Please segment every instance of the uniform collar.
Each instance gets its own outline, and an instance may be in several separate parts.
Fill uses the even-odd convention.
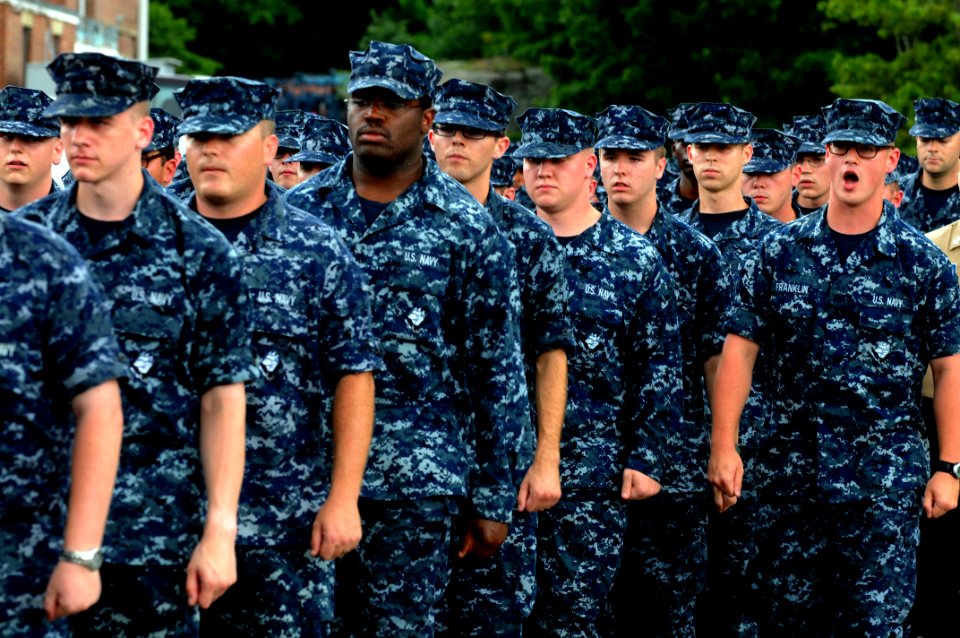
[[[892,257],[897,254],[897,244],[894,234],[894,226],[898,224],[906,224],[898,216],[894,207],[889,201],[884,200],[882,214],[872,234],[878,252],[887,256]],[[828,204],[822,208],[804,218],[810,218],[810,222],[800,226],[796,237],[798,241],[825,241],[830,234],[830,229],[826,221]]]

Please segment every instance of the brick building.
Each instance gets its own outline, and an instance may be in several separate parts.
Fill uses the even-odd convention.
[[[44,66],[60,53],[72,51],[95,51],[135,59],[145,59],[147,50],[146,41],[148,0],[53,0],[39,1],[17,0],[0,0],[0,86],[15,85],[47,90]]]

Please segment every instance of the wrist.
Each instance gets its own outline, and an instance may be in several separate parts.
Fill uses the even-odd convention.
[[[949,462],[942,459],[935,463],[933,469],[935,474],[939,472],[948,474],[954,478],[960,479],[960,462]]]
[[[60,555],[60,561],[78,565],[86,568],[91,571],[95,572],[99,570],[103,562],[103,555],[100,547],[83,550],[73,550],[64,548]]]

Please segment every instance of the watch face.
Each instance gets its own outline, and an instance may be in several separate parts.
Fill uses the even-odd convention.
[[[952,464],[952,473],[955,477],[960,478],[960,463],[955,463],[957,464]]]

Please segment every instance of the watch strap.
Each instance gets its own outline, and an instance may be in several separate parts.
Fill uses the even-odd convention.
[[[939,460],[934,467],[934,472],[944,472],[949,474],[960,480],[960,462],[956,463],[946,462],[948,461]]]

